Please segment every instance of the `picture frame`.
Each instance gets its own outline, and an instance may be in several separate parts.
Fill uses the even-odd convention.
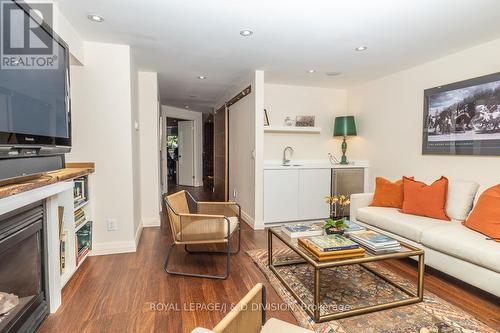
[[[268,116],[267,111],[268,110],[264,109],[264,126],[270,126],[269,120]]]
[[[315,125],[315,116],[297,116],[296,119],[295,126],[298,127],[314,127]]]
[[[464,155],[487,156],[500,156],[500,72],[424,90],[422,155]]]

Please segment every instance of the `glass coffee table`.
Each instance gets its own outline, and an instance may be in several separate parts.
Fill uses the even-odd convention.
[[[361,257],[345,259],[339,259],[319,262],[303,248],[298,245],[297,239],[292,239],[282,232],[280,227],[273,227],[268,229],[268,265],[271,270],[291,294],[304,309],[313,319],[316,323],[358,315],[420,302],[423,300],[424,282],[424,251],[408,244],[401,242],[401,249],[397,251],[381,254],[375,254],[366,250],[365,255]],[[322,313],[320,292],[321,286],[321,271],[347,265],[358,265],[363,269],[368,271],[388,284],[405,294],[406,298],[392,301],[384,302],[367,306],[362,306],[339,312],[334,312]],[[407,287],[400,284],[369,266],[368,263],[378,262],[386,260],[407,258],[418,256],[418,278],[416,292]],[[301,264],[307,264],[311,266],[314,271],[313,294],[313,304],[307,304],[287,282],[285,278],[279,272],[280,267]],[[276,238],[288,248],[298,255],[297,259],[290,260],[274,261],[273,254],[273,239]]]

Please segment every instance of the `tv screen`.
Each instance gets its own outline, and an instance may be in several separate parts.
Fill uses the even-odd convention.
[[[7,66],[1,65],[0,70],[0,145],[16,144],[51,145],[70,146],[71,131],[70,126],[70,109],[68,95],[69,91],[68,50],[66,44],[56,36],[49,28],[45,27],[37,32],[39,39],[53,41],[52,55],[57,57],[57,64],[49,68],[24,66],[16,66],[11,63]],[[18,56],[13,56],[14,61],[28,63],[30,57]],[[20,6],[18,12],[28,15],[26,11]]]

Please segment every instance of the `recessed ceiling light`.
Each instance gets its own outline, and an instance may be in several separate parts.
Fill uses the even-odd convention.
[[[88,19],[94,22],[99,22],[99,23],[104,21],[104,18],[102,16],[93,14],[91,14],[87,16]]]
[[[311,69],[306,72],[310,73],[314,73],[316,71],[313,69]]]
[[[199,77],[198,75],[198,79],[203,80],[207,78],[207,76],[200,75]]]
[[[189,105],[185,105],[185,108],[188,109],[190,108]]]
[[[246,37],[253,35],[253,31],[249,29],[244,29],[240,31],[240,35]]]
[[[356,47],[355,50],[358,51],[363,51],[367,50],[367,46],[358,46],[360,47]]]
[[[327,72],[326,75],[329,76],[337,76],[341,74],[341,72]]]

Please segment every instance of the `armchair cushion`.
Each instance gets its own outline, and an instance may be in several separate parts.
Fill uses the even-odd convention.
[[[180,242],[205,242],[209,243],[220,242],[224,242],[228,235],[227,222],[224,218],[219,218],[215,217],[211,218],[208,217],[199,219],[194,215],[190,216],[181,216],[181,229],[176,235],[176,240]],[[237,217],[229,217],[229,235],[232,235],[237,228],[239,222]],[[190,220],[191,216],[196,218]]]
[[[278,332],[295,333],[313,333],[315,332],[310,330],[288,323],[274,318],[270,318],[265,324],[262,328],[262,329],[260,333],[274,333]]]

